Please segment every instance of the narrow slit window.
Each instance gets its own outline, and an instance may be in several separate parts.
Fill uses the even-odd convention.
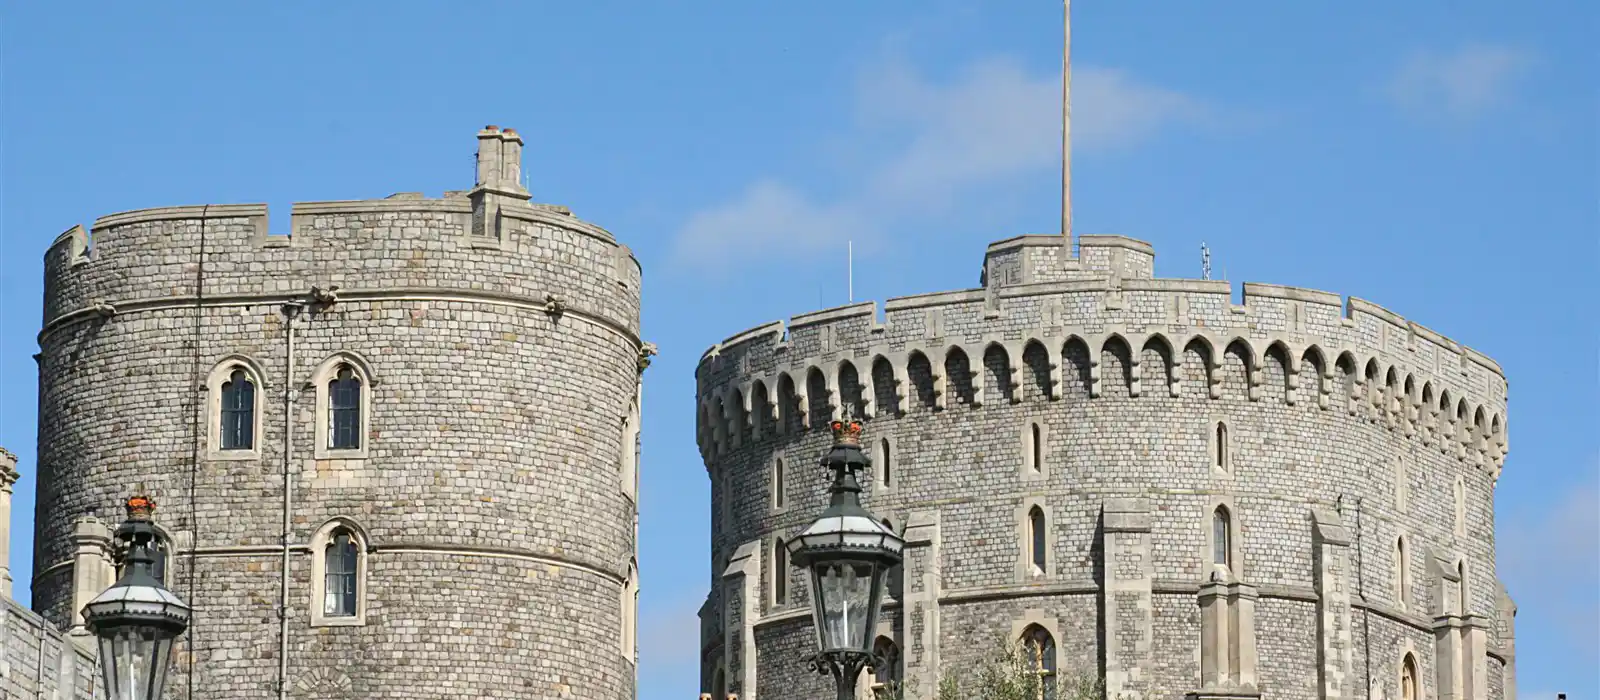
[[[786,506],[785,463],[782,458],[778,458],[774,461],[773,474],[773,503],[776,508],[782,508]]]
[[[880,482],[883,487],[890,487],[892,484],[892,475],[893,469],[891,447],[887,438],[880,439],[879,448],[879,464]]]
[[[1219,421],[1215,426],[1214,466],[1219,469],[1227,470],[1230,464],[1229,457],[1228,429],[1225,423]]]
[[[788,603],[789,574],[788,553],[783,539],[776,539],[774,543],[773,596],[775,605],[783,605]]]
[[[1042,470],[1042,431],[1039,425],[1036,423],[1030,426],[1030,468],[1035,473],[1040,473]]]
[[[361,414],[362,386],[361,381],[350,367],[342,366],[328,385],[329,405],[329,447],[333,449],[359,449],[361,445]]]
[[[1029,513],[1029,526],[1031,563],[1034,575],[1043,575],[1046,571],[1046,527],[1044,514],[1040,508],[1036,506]]]
[[[1212,552],[1214,565],[1225,567],[1231,571],[1232,567],[1230,532],[1231,518],[1226,508],[1219,506],[1214,511],[1212,521],[1213,537]]]
[[[255,418],[255,388],[247,373],[241,369],[235,369],[221,388],[221,447],[225,450],[248,450],[253,448],[253,433]]]
[[[325,550],[325,570],[323,614],[329,617],[353,617],[356,613],[357,591],[357,546],[350,533],[342,531],[336,534]]]
[[[1408,582],[1409,578],[1409,565],[1407,551],[1407,544],[1405,538],[1401,537],[1396,540],[1395,557],[1396,555],[1395,575],[1396,597],[1403,604],[1409,602]]]

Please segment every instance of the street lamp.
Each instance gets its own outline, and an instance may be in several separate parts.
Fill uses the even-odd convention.
[[[820,462],[834,472],[830,504],[817,520],[788,544],[791,561],[810,572],[813,620],[820,651],[807,661],[814,671],[835,676],[839,700],[850,700],[861,670],[878,662],[872,654],[872,634],[875,629],[888,571],[902,560],[903,540],[860,504],[859,497],[861,490],[856,474],[871,463],[860,447],[861,422],[834,421],[831,426],[836,442]]]
[[[156,529],[149,518],[156,505],[150,498],[136,496],[127,502],[127,520],[117,528],[116,537],[127,544],[126,565],[119,580],[86,605],[83,611],[86,625],[97,638],[105,688],[111,700],[159,700],[162,696],[171,659],[174,640],[187,630],[192,609],[169,591],[154,577]]]

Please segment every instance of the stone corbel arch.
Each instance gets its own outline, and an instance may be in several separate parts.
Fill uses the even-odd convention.
[[[1090,398],[1100,398],[1102,390],[1101,362],[1105,343],[1110,334],[1096,334],[1085,337],[1080,336],[1088,350],[1089,376],[1089,382],[1088,391]]]
[[[1047,392],[1050,401],[1060,400],[1061,394],[1063,363],[1063,349],[1067,340],[1065,337],[1057,336],[1046,338],[1038,338],[1034,340],[1041,344],[1046,354],[1048,366]]]
[[[986,386],[986,374],[984,370],[984,353],[988,345],[981,344],[959,344],[951,346],[960,350],[966,358],[968,376],[966,380],[972,392],[971,405],[977,407],[983,406]]]

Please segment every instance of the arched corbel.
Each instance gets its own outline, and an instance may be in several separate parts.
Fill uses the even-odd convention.
[[[1130,397],[1137,398],[1141,396],[1142,390],[1142,368],[1141,370],[1143,351],[1147,337],[1140,335],[1132,336],[1124,335],[1123,338],[1129,349],[1129,374],[1130,380],[1129,387]]]
[[[1107,336],[1101,335],[1087,339],[1089,370],[1089,398],[1099,398],[1101,394],[1101,357],[1104,351],[1104,343]]]
[[[974,348],[980,346],[961,345],[960,347],[967,359],[968,382],[972,388],[972,406],[983,406],[986,387],[986,373],[984,369],[984,352],[973,353]]]
[[[797,411],[799,417],[802,430],[809,430],[811,426],[809,403],[809,366],[803,366],[806,368],[802,371],[800,380],[795,380],[792,373],[790,375],[791,383],[794,387],[795,406],[792,410]]]
[[[894,382],[892,389],[895,400],[895,410],[897,414],[903,415],[908,411],[907,403],[910,392],[910,385],[908,369],[909,353],[903,352],[895,356],[888,357]]]
[[[1024,358],[1025,345],[1022,340],[1001,344],[1007,355],[1007,380],[1006,385],[1008,402],[1014,404],[1019,403],[1022,399],[1022,393],[1019,382],[1020,370],[1025,363]]]
[[[1061,395],[1060,388],[1062,384],[1063,358],[1063,349],[1066,339],[1057,337],[1041,341],[1047,355],[1047,365],[1048,375],[1046,388],[1049,400],[1059,400]]]
[[[1327,410],[1330,408],[1330,399],[1336,367],[1328,362],[1324,358],[1322,371],[1318,379],[1318,405],[1320,409]]]

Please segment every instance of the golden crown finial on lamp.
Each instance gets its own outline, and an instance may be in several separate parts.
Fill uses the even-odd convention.
[[[125,506],[127,515],[130,519],[149,519],[156,507],[155,502],[151,498],[144,496],[135,496],[128,499]]]
[[[846,421],[842,420],[837,420],[832,422],[830,426],[834,436],[836,444],[855,445],[859,446],[862,429],[862,425],[859,421],[853,420]]]

